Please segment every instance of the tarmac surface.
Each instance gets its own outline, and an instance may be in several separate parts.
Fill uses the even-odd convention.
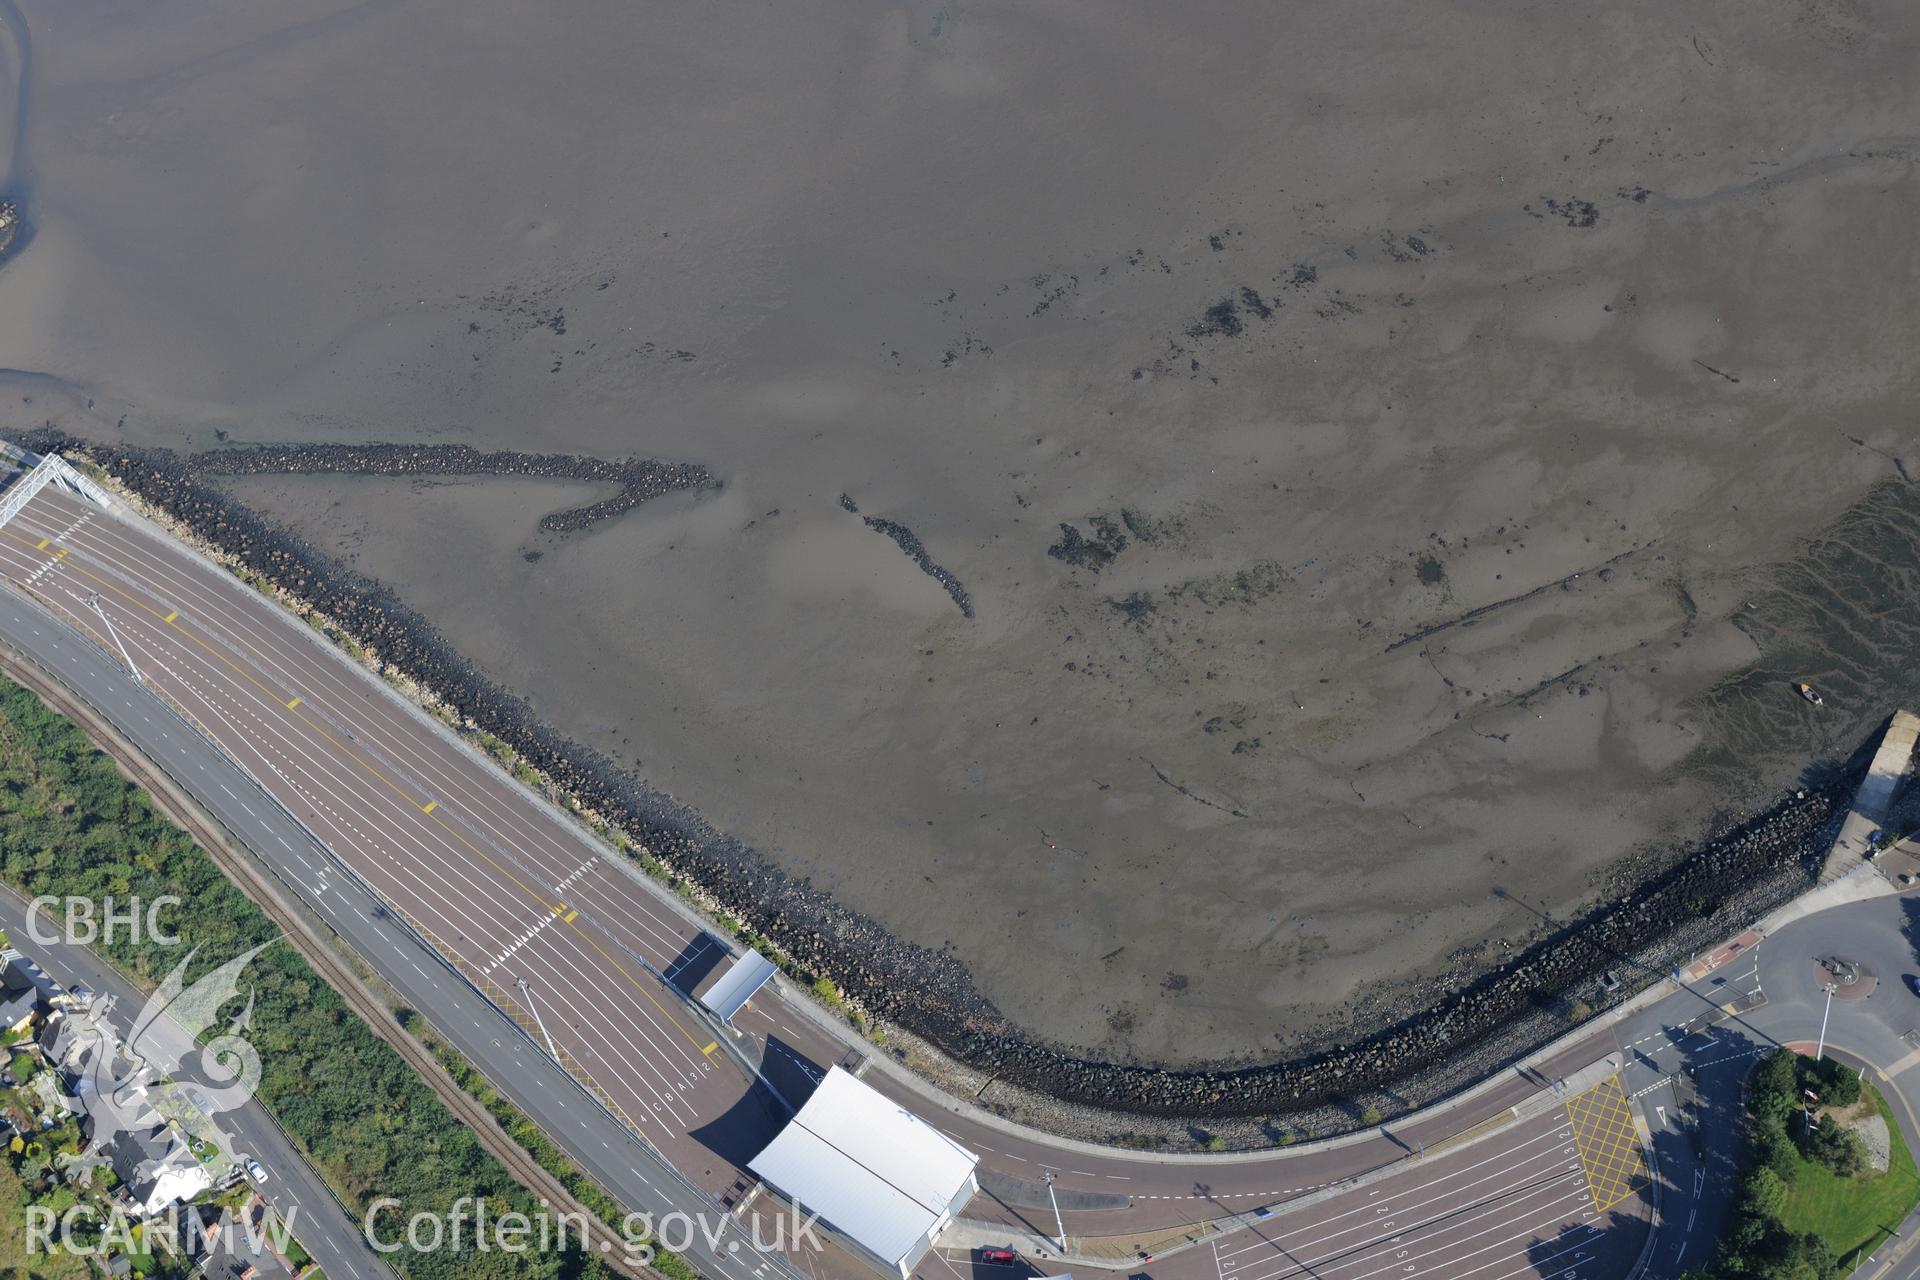
[[[1629,1059],[1622,1079],[1652,1134],[1655,1159],[1671,1187],[1646,1280],[1670,1280],[1707,1258],[1731,1204],[1739,1152],[1738,1110],[1743,1082],[1756,1057],[1783,1043],[1812,1053],[1824,1038],[1826,1054],[1867,1069],[1870,1081],[1888,1097],[1910,1150],[1920,1150],[1920,1073],[1920,998],[1908,978],[1920,971],[1920,901],[1910,892],[1836,907],[1786,925],[1677,996],[1618,1025],[1617,1036]],[[1920,1274],[1920,1259],[1909,1253],[1920,1223],[1912,1214],[1904,1223],[1883,1224],[1903,1234],[1860,1260],[1849,1274],[1875,1278]],[[1836,955],[1881,978],[1864,997],[1827,1001],[1815,960]]]
[[[980,1154],[983,1189],[955,1237],[1000,1229],[1043,1269],[1059,1263],[1044,1176],[1052,1171],[1076,1273],[1101,1269],[1083,1250],[1102,1241],[1111,1271],[1166,1280],[1283,1280],[1290,1276],[1626,1277],[1646,1242],[1655,1180],[1688,1211],[1665,1209],[1649,1275],[1671,1275],[1702,1255],[1723,1207],[1734,1130],[1713,1120],[1759,1045],[1805,1031],[1812,967],[1786,952],[1847,950],[1884,976],[1914,968],[1901,902],[1880,899],[1815,916],[1613,1028],[1578,1037],[1529,1070],[1504,1072],[1465,1100],[1349,1141],[1236,1157],[1169,1157],[1055,1141],[936,1099],[783,993],[762,994],[729,1046],[686,997],[718,968],[727,948],[656,886],[269,601],[158,531],[48,488],[0,531],[0,634],[84,697],[206,806],[622,1202],[646,1209],[731,1207],[753,1183],[743,1166],[828,1065],[873,1060],[865,1077]],[[1891,979],[1835,1020],[1832,1047],[1886,1067],[1920,1055],[1920,1002]],[[835,1249],[801,1258],[694,1256],[713,1276],[861,1274],[852,1259]],[[1769,1003],[1709,1030],[1692,1026],[1741,993],[1747,980],[1764,981]],[[1617,1047],[1627,1055],[1621,1075],[1567,1092],[1564,1080]],[[965,1251],[941,1250],[918,1269],[923,1279],[962,1271],[997,1280]],[[1651,1168],[1632,1124],[1636,1111],[1654,1138]],[[1168,1242],[1126,1254],[1115,1247],[1130,1236]],[[1906,1008],[1909,1026],[1864,1017]]]
[[[459,1050],[482,1070],[594,1178],[626,1203],[662,1211],[709,1212],[714,1202],[694,1189],[657,1151],[611,1119],[596,1098],[425,944],[288,811],[281,808],[232,760],[137,685],[104,651],[53,621],[15,590],[0,590],[0,633],[110,718],[125,736],[207,808]],[[736,1280],[766,1274],[769,1263],[756,1255],[744,1232],[723,1226],[717,1246],[693,1245],[689,1257],[706,1275]],[[17,534],[20,526],[9,523],[0,537]]]
[[[274,605],[156,530],[48,488],[0,531],[0,635],[82,696],[201,802],[621,1201],[650,1209],[729,1207],[753,1183],[743,1166],[829,1064],[873,1063],[865,1077],[980,1154],[984,1194],[917,1274],[999,1280],[965,1248],[1000,1231],[1042,1270],[1060,1264],[1044,1177],[1052,1172],[1075,1268],[1175,1280],[1284,1280],[1291,1276],[1626,1277],[1644,1255],[1649,1280],[1669,1280],[1706,1256],[1725,1214],[1736,1162],[1739,1085],[1757,1052],[1818,1038],[1823,1001],[1814,959],[1839,955],[1878,977],[1830,1015],[1828,1051],[1875,1069],[1915,1147],[1920,1025],[1913,899],[1891,894],[1834,908],[1738,943],[1642,1011],[1562,1045],[1556,1054],[1381,1131],[1304,1150],[1219,1158],[1159,1156],[1052,1140],[937,1098],[776,990],[743,1014],[732,1045],[688,1001],[728,951],[678,903]],[[699,1256],[694,1261],[713,1276],[861,1274],[849,1256]],[[1860,1264],[1861,1276],[1911,1275],[1899,1242]],[[1572,1092],[1565,1082],[1614,1049],[1625,1069]],[[1664,1204],[1650,1244],[1656,1182]]]

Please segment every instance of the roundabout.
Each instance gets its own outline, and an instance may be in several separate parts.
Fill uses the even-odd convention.
[[[1615,1029],[1627,1062],[1622,1080],[1649,1133],[1663,1203],[1644,1275],[1649,1280],[1673,1280],[1708,1262],[1729,1214],[1743,1169],[1746,1082],[1757,1060],[1781,1045],[1811,1057],[1824,1047],[1824,1055],[1860,1070],[1884,1098],[1908,1150],[1920,1150],[1920,1010],[1914,975],[1920,974],[1920,896],[1891,894],[1827,909],[1783,926],[1710,978],[1699,980]],[[1920,1220],[1908,1207],[1904,1221],[1880,1224],[1896,1234],[1844,1274],[1882,1280],[1920,1278],[1920,1251],[1908,1252],[1920,1234]]]

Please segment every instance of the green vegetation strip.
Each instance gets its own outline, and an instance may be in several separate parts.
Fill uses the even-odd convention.
[[[1920,1173],[1889,1102],[1869,1085],[1865,1091],[1888,1126],[1891,1139],[1891,1162],[1887,1173],[1863,1178],[1841,1176],[1824,1166],[1803,1159],[1789,1186],[1779,1218],[1790,1231],[1814,1232],[1826,1240],[1843,1262],[1860,1259],[1877,1249],[1920,1200]]]
[[[256,996],[250,1037],[260,1053],[263,1075],[259,1095],[351,1210],[362,1217],[381,1196],[400,1203],[379,1218],[388,1237],[415,1213],[448,1215],[461,1195],[485,1196],[491,1218],[509,1212],[538,1213],[538,1203],[289,945],[264,950],[244,976]],[[151,900],[174,894],[185,904],[165,920],[180,935],[180,948],[118,932],[96,948],[151,988],[195,947],[189,982],[238,953],[279,936],[267,917],[230,883],[187,834],[162,818],[143,791],[127,782],[77,728],[18,685],[0,679],[0,876],[24,894]],[[518,1253],[475,1250],[469,1239],[428,1253],[404,1249],[388,1257],[409,1280],[469,1277],[504,1280],[610,1277],[603,1262],[576,1249]],[[586,1182],[550,1149],[540,1161],[571,1185]],[[656,1266],[690,1280],[692,1269],[663,1254]],[[614,1207],[601,1195],[589,1204]]]
[[[1889,1103],[1851,1068],[1826,1057],[1814,1063],[1783,1048],[1776,1050],[1755,1067],[1750,1084],[1747,1154],[1733,1209],[1712,1264],[1688,1271],[1682,1280],[1837,1280],[1888,1237],[1920,1200],[1920,1173]],[[1882,1174],[1871,1170],[1863,1141],[1842,1119],[1819,1109],[1853,1110],[1864,1096],[1886,1122],[1890,1136],[1889,1169]],[[1811,1112],[1802,1108],[1809,1090],[1820,1100]]]
[[[626,1212],[596,1183],[586,1176],[528,1117],[495,1090],[486,1077],[456,1051],[432,1034],[416,1011],[403,1009],[397,1015],[403,1026],[426,1046],[460,1087],[482,1104],[501,1128],[594,1215],[611,1224],[619,1224]],[[675,1280],[699,1280],[698,1273],[680,1256],[657,1248],[652,1268]]]

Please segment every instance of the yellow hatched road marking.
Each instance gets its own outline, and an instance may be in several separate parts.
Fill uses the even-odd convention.
[[[69,553],[68,549],[63,547],[55,550],[55,560],[64,559]]]
[[[1605,1212],[1636,1194],[1650,1182],[1639,1138],[1634,1128],[1631,1107],[1616,1075],[1567,1103],[1567,1116],[1595,1212]]]

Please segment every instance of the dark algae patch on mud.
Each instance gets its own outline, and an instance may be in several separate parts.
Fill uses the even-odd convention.
[[[928,1040],[970,1067],[1043,1094],[1097,1108],[1167,1117],[1288,1116],[1307,1133],[1350,1127],[1354,1098],[1376,1099],[1390,1111],[1431,1101],[1564,1031],[1559,1002],[1576,993],[1600,1003],[1599,976],[1658,978],[1670,961],[1724,936],[1809,884],[1859,770],[1841,765],[1756,818],[1726,826],[1698,849],[1636,887],[1616,886],[1586,914],[1560,919],[1496,970],[1369,1035],[1357,1036],[1335,1049],[1285,1060],[1177,1070],[1100,1059],[1032,1037],[999,1013],[952,953],[902,942],[873,919],[848,910],[808,882],[787,873],[609,760],[538,720],[524,701],[476,670],[434,627],[379,583],[344,568],[198,479],[191,460],[166,451],[94,446],[44,433],[27,439],[28,447],[76,449],[247,567],[331,617],[382,662],[438,694],[473,728],[496,735],[583,803],[614,820],[643,848],[778,944],[809,972],[828,976],[861,1005]],[[1857,521],[1844,521],[1827,547],[1851,546],[1844,532],[1899,528],[1903,555],[1920,547],[1911,492],[1882,491]],[[1863,576],[1884,561],[1858,550],[1828,552],[1818,571],[1841,574],[1854,555]],[[1094,526],[1103,539],[1122,525],[1104,520]]]
[[[1920,707],[1920,486],[1889,479],[1806,544],[1802,553],[1753,586],[1731,621],[1751,638],[1761,655],[1747,669],[1708,692],[1698,707],[1708,742],[1689,764],[1729,796],[1750,799],[1756,764],[1793,763],[1782,745],[1808,743],[1824,759],[1843,758],[1896,707]],[[1824,706],[1811,709],[1793,690],[1796,681],[1808,681],[1823,693]],[[1832,766],[1814,765],[1804,775],[1818,782]]]

